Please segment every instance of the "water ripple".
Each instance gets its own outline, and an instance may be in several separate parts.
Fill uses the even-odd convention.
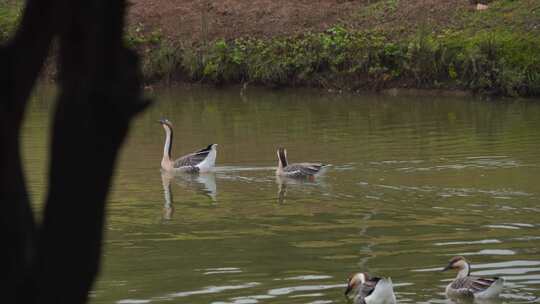
[[[316,280],[327,279],[332,278],[332,276],[326,275],[300,275],[302,276],[289,277],[281,279],[274,279],[277,280],[301,280],[299,281],[308,280]]]
[[[458,253],[457,255],[467,256],[478,255],[488,255],[486,256],[493,255],[515,255],[516,253],[515,251],[506,249],[484,249],[477,252],[470,252]],[[452,256],[456,254],[448,254]]]
[[[267,292],[269,293],[267,294],[276,296],[281,295],[285,295],[296,292],[303,291],[316,291],[337,288],[342,288],[346,287],[346,284],[335,284],[333,285],[307,285],[288,287],[272,289]]]
[[[152,301],[148,300],[130,299],[124,299],[116,302],[118,304],[140,304],[149,303]]]
[[[171,298],[186,297],[194,295],[207,294],[220,293],[224,291],[251,288],[260,285],[260,283],[254,282],[244,284],[236,285],[214,286],[209,286],[203,289],[191,291],[186,291],[182,292],[172,293],[162,298]]]
[[[502,242],[496,239],[485,239],[487,240],[469,241],[462,241],[448,242],[444,242],[434,243],[435,246],[439,246],[456,245],[462,245],[481,244],[491,244],[500,243]]]
[[[528,268],[501,268],[493,270],[489,270],[477,271],[473,272],[473,275],[481,276],[496,275],[508,275],[523,274],[531,272],[540,271],[540,267],[532,267]]]

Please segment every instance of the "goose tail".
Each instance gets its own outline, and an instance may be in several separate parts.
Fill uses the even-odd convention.
[[[217,157],[217,144],[210,144],[208,147],[197,152],[195,153],[207,153],[206,157],[202,162],[195,166],[199,169],[199,172],[208,172],[213,170],[215,166],[215,162]]]
[[[396,298],[393,290],[393,286],[391,278],[381,278],[377,284],[373,293],[369,296],[371,299],[370,303],[385,304],[396,304]]]
[[[498,277],[493,284],[484,291],[474,294],[474,297],[478,299],[486,299],[495,298],[499,296],[499,295],[502,291],[504,283],[504,279],[502,277]]]

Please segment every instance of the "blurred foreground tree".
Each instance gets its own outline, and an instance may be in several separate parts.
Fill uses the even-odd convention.
[[[127,133],[131,119],[147,105],[141,94],[139,69],[137,55],[123,46],[123,32],[126,3],[120,0],[71,1],[67,0],[28,0],[18,30],[8,44],[0,47],[0,238],[2,243],[0,252],[0,292],[3,303],[85,303],[98,271],[105,214],[105,201],[118,151]],[[58,44],[59,95],[57,99],[51,136],[48,191],[42,224],[37,224],[33,216],[22,169],[20,150],[20,131],[27,102],[54,39]]]

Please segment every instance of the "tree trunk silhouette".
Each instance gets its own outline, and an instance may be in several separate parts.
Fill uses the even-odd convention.
[[[0,235],[3,241],[0,263],[2,302],[11,303],[85,303],[98,271],[105,216],[105,203],[118,151],[127,133],[131,119],[149,103],[141,97],[138,57],[132,51],[125,48],[122,39],[126,1],[112,0],[79,1],[61,0],[28,0],[19,29],[10,43],[0,49]],[[20,131],[26,104],[54,38],[58,39],[59,49],[58,63],[60,92],[57,99],[50,148],[49,185],[42,225],[35,225],[25,184],[20,154]]]

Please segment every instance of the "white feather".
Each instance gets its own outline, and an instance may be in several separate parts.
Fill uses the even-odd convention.
[[[391,278],[381,278],[377,283],[374,290],[372,294],[366,297],[365,300],[367,304],[396,304],[396,298],[394,292]]]
[[[212,170],[215,165],[216,158],[217,154],[216,145],[214,144],[211,149],[211,150],[208,155],[203,161],[196,165],[196,167],[198,167],[200,172],[208,172]]]
[[[485,290],[474,294],[474,297],[478,299],[485,299],[498,297],[499,295],[502,291],[504,283],[504,279],[502,278],[498,278],[492,285]]]

